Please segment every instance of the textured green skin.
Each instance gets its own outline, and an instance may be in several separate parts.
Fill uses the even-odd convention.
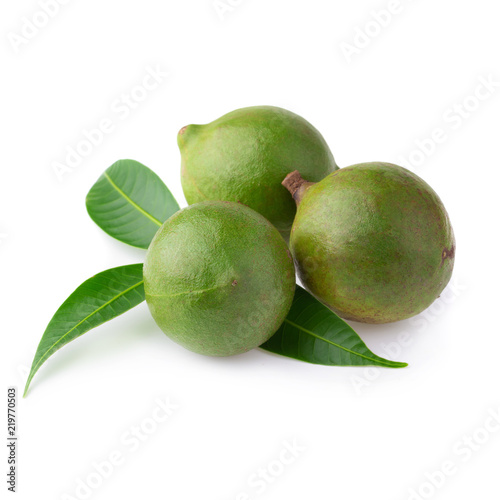
[[[396,165],[375,162],[355,165],[338,170],[320,182],[307,189],[300,203],[291,234],[290,247],[296,261],[300,278],[308,290],[343,318],[368,323],[387,323],[411,317],[426,309],[439,295],[450,279],[454,263],[455,243],[452,227],[442,202],[429,185],[410,171]]]
[[[269,106],[259,106],[235,110],[206,125],[190,125],[182,129],[177,137],[182,159],[182,185],[185,196],[189,204],[207,200],[223,200],[243,203],[263,215],[281,232],[287,236],[291,228],[296,211],[295,204],[281,183],[285,176],[293,170],[298,170],[304,179],[316,183],[338,168],[328,146],[319,131],[303,118],[287,110]]]
[[[245,352],[258,346],[269,339],[281,325],[291,306],[295,288],[295,274],[293,261],[285,243],[276,229],[264,217],[247,207],[236,203],[208,201],[196,204],[182,210],[166,221],[156,234],[148,250],[144,266],[144,284],[147,302],[152,315],[159,327],[173,340],[192,351],[210,356],[226,356]]]

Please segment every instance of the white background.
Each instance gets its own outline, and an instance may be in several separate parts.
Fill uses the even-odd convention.
[[[41,10],[36,0],[2,2],[0,17],[2,43],[0,207],[1,313],[3,388],[15,384],[21,393],[37,343],[54,311],[80,283],[102,269],[143,261],[144,252],[116,242],[94,225],[85,211],[84,196],[100,174],[118,158],[133,158],[146,164],[163,178],[183,207],[176,133],[184,124],[208,122],[237,107],[265,104],[280,106],[301,114],[324,134],[340,166],[374,160],[404,163],[437,190],[450,214],[457,238],[456,266],[452,284],[434,306],[415,319],[388,325],[353,325],[372,350],[381,355],[411,363],[403,370],[321,367],[282,358],[257,350],[233,358],[213,359],[193,354],[174,344],[156,327],[144,304],[61,349],[39,370],[26,399],[19,401],[19,456],[18,499],[84,498],[76,485],[91,478],[90,499],[124,498],[233,500],[251,498],[282,500],[315,499],[374,500],[499,498],[500,431],[496,432],[488,413],[499,412],[498,229],[500,90],[498,4],[491,0],[458,1],[402,0],[388,21],[373,15],[396,5],[387,1],[223,0],[218,14],[211,0],[182,1],[70,0],[47,23],[21,42],[23,26]],[[53,169],[54,162],[64,162],[68,146],[75,147],[105,117],[116,125],[82,162],[58,179]],[[170,73],[127,117],[115,101],[141,83],[149,65]],[[157,398],[168,398],[178,407],[168,419],[151,431]],[[122,453],[122,463],[100,482],[92,463],[105,461],[113,452]],[[141,424],[151,432],[135,451],[122,436]],[[280,467],[278,462],[286,441],[302,448],[295,460]],[[452,476],[433,475],[443,483],[438,489],[426,481],[446,460],[454,465]],[[256,482],[254,477],[270,466],[272,482]],[[435,128],[442,129],[440,145],[429,142]],[[417,153],[416,140],[426,144],[427,156]],[[496,82],[487,93],[480,79]],[[472,444],[461,442],[466,435],[474,436]],[[349,58],[346,43],[355,47]],[[6,464],[6,447],[0,458]]]

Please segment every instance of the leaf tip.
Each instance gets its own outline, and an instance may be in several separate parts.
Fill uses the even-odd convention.
[[[395,366],[393,367],[398,368],[404,368],[409,366],[408,363],[404,362],[395,362]]]

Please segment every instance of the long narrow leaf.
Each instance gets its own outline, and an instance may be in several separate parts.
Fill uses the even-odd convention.
[[[354,330],[345,322],[301,287],[297,286],[293,303],[290,312],[280,328],[261,348],[274,353],[311,363],[334,366],[354,366],[373,365],[391,368],[401,368],[407,366],[406,363],[391,361],[380,357],[371,352]]]
[[[147,248],[158,229],[169,217],[179,210],[179,206],[175,199],[161,179],[151,170],[137,161],[131,160],[119,160],[106,170],[90,190],[86,199],[87,210],[90,216],[98,226],[111,236],[125,243],[141,248]]]
[[[78,287],[59,308],[49,323],[43,335],[36,352],[26,384],[24,395],[26,394],[33,377],[40,367],[52,354],[65,345],[93,328],[122,314],[145,300],[143,280],[142,264],[135,264],[110,269],[93,276]]]

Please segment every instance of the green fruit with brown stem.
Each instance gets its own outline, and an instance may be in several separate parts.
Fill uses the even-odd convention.
[[[295,259],[299,276],[305,287],[332,310],[345,319],[369,323],[385,323],[406,319],[419,313],[432,304],[450,280],[455,258],[455,240],[449,217],[439,197],[427,183],[410,171],[389,163],[373,162],[355,165],[338,170],[317,184],[304,181],[298,172],[291,172],[283,182],[294,198],[298,207],[291,234],[290,247]]]
[[[295,289],[295,274],[293,261],[286,244],[276,229],[263,216],[243,205],[231,202],[209,201],[192,205],[178,212],[168,219],[157,232],[148,249],[143,270],[146,300],[152,315],[158,325],[170,338],[190,350],[210,356],[227,356],[245,352],[264,343],[278,330],[290,309]]]
[[[288,238],[296,210],[295,204],[281,183],[285,175],[296,168],[306,180],[317,182],[338,168],[326,142],[318,130],[302,117],[285,109],[269,106],[254,106],[233,111],[206,125],[189,125],[179,130],[178,139],[182,162],[182,186],[187,202],[191,204],[207,200],[219,200],[239,202],[255,210],[268,219],[284,237]]]

